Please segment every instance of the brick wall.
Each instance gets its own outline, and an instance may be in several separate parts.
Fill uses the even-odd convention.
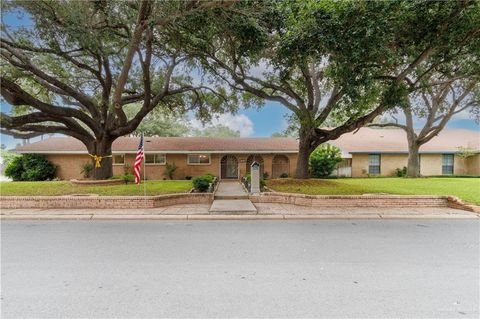
[[[177,165],[177,169],[174,174],[174,179],[185,179],[186,176],[197,176],[209,173],[219,177],[220,173],[220,162],[224,154],[211,154],[211,159],[210,164],[190,165],[187,162],[187,154],[166,154],[166,163]],[[90,162],[91,158],[87,155],[50,154],[45,156],[57,167],[57,176],[61,179],[65,180],[76,179],[82,179],[81,168],[82,164]],[[168,178],[164,174],[166,166],[165,164],[145,164],[147,180],[160,180]],[[125,154],[125,164],[113,164],[113,175],[120,175],[124,174],[126,165],[128,171],[132,172],[136,154]],[[247,157],[251,154],[234,154],[237,158],[239,167],[240,177],[246,174]],[[271,176],[272,168],[272,160],[275,154],[257,154],[264,159],[264,171]],[[285,154],[289,159],[290,163],[289,168],[289,175],[293,176],[295,172],[297,159],[297,154]]]
[[[303,206],[322,207],[448,207],[448,196],[428,196],[392,195],[377,195],[373,196],[367,195],[353,196],[355,195],[306,195],[302,194],[276,193],[263,193],[259,195],[250,195],[250,200],[255,203],[279,203],[299,205]]]
[[[209,193],[189,193],[187,194],[172,194],[146,197],[142,196],[0,196],[0,208],[4,209],[17,208],[47,208],[86,209],[90,208],[95,209],[106,209],[111,208],[115,209],[130,208],[150,208],[167,206],[181,204],[210,204],[213,200],[213,194]]]

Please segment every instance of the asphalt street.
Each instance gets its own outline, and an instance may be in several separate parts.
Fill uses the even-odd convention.
[[[303,221],[1,221],[1,318],[106,318],[211,317],[360,318],[479,318],[479,221],[475,220],[309,220]]]

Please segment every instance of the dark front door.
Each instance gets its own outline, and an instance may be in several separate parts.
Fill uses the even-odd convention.
[[[225,155],[221,160],[221,178],[224,179],[238,179],[238,161],[236,157],[232,155]]]

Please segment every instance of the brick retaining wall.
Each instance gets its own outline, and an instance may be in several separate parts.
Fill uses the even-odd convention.
[[[476,212],[480,212],[480,207],[466,204],[456,197],[450,196],[414,195],[312,195],[272,192],[266,192],[259,195],[252,195],[248,198],[254,203],[280,203],[314,207],[396,207],[400,208],[407,207],[448,207]]]
[[[145,197],[143,196],[0,196],[0,208],[93,208],[104,209],[109,208],[151,208],[167,206],[179,204],[210,204],[213,200],[213,194],[209,193],[182,193],[178,194],[171,194]]]

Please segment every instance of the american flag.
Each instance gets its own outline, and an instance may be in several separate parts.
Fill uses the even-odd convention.
[[[136,184],[140,184],[141,179],[140,176],[140,168],[142,161],[144,158],[144,138],[143,133],[142,133],[135,160],[134,167],[135,182]]]

